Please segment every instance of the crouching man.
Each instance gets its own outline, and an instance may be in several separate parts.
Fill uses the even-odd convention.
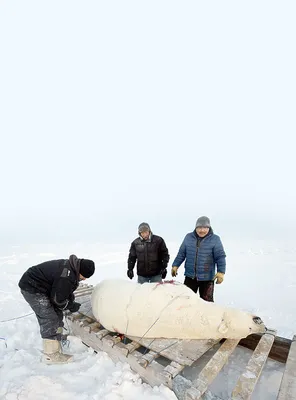
[[[77,312],[81,305],[75,301],[74,293],[80,281],[90,277],[94,274],[95,269],[95,265],[92,260],[84,259],[78,259],[75,255],[71,255],[68,259],[63,259],[48,261],[31,267],[24,273],[19,282],[19,286],[23,296],[35,313],[39,324],[41,336],[43,340],[43,362],[48,364],[61,363],[66,363],[72,361],[72,356],[62,353],[61,348],[61,341],[63,325],[63,310],[69,309],[72,312]]]

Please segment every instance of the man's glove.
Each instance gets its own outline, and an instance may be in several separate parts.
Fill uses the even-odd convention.
[[[167,269],[165,268],[161,270],[161,273],[162,279],[165,279],[167,274]]]
[[[177,266],[173,266],[171,270],[171,273],[172,277],[176,277],[177,275],[178,267]]]
[[[127,271],[127,276],[131,279],[133,279],[134,275],[134,274],[133,270],[129,269]]]
[[[70,303],[67,308],[69,308],[67,309],[71,312],[77,312],[79,309],[81,305],[81,304],[77,302],[72,302],[74,303]]]
[[[214,277],[213,281],[214,279],[214,282],[216,278],[216,284],[221,284],[223,282],[224,278],[224,273],[218,272]]]

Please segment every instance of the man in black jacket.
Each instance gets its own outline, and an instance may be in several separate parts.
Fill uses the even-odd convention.
[[[71,255],[68,259],[61,259],[44,262],[28,269],[23,275],[19,282],[22,295],[29,304],[35,313],[40,327],[40,331],[43,342],[43,346],[44,352],[43,361],[48,364],[57,363],[64,363],[72,361],[72,356],[61,353],[61,342],[63,323],[63,310],[69,309],[72,312],[77,312],[81,305],[75,301],[74,293],[80,281],[92,276],[95,270],[95,265],[92,260],[82,259],[78,259],[75,255]]]
[[[141,223],[138,228],[139,237],[132,242],[129,252],[127,276],[131,279],[135,276],[133,270],[137,261],[137,267],[138,283],[153,282],[160,282],[166,277],[167,271],[167,265],[169,261],[169,254],[164,240],[159,236],[152,234],[150,227],[148,223]]]

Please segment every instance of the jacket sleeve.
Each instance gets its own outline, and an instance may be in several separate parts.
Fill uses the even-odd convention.
[[[177,255],[173,263],[172,262],[172,266],[176,266],[178,267],[182,264],[186,257],[186,237],[185,237],[180,247]]]
[[[220,238],[218,237],[217,236],[217,240],[214,246],[213,252],[214,256],[214,260],[217,265],[217,272],[225,273],[226,269],[226,255]]]
[[[129,270],[133,270],[134,267],[137,259],[136,250],[134,242],[132,242],[129,252],[128,261],[128,268]]]
[[[50,299],[53,305],[61,309],[65,309],[68,305],[69,301],[71,301],[74,297],[73,295],[72,297],[74,285],[73,278],[71,275],[71,271],[65,266],[62,271],[60,276],[56,277],[53,283],[52,288],[50,295]]]
[[[163,268],[167,268],[168,263],[170,258],[169,254],[168,249],[164,240],[162,238],[160,246],[160,257],[162,262]]]
[[[74,293],[71,293],[68,299],[69,300],[68,305],[71,304],[73,304],[75,301],[75,297]]]

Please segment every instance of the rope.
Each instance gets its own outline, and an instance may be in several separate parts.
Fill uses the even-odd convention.
[[[148,329],[143,335],[140,339],[140,340],[144,338],[146,335],[151,329],[158,321],[160,319],[161,315],[168,306],[172,304],[175,300],[182,296],[182,295],[186,292],[182,293],[168,302],[165,306],[160,312],[158,317],[155,320]],[[155,340],[154,338],[152,342]]]
[[[9,319],[0,321],[0,323],[2,323],[16,320],[27,317],[28,316],[35,314],[33,313],[35,312],[30,312],[32,313],[29,313],[25,315],[14,318]]]

